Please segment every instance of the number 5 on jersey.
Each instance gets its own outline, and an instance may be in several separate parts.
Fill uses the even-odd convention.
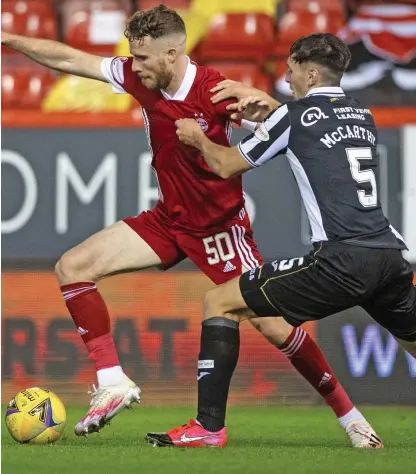
[[[371,148],[347,148],[346,151],[347,157],[350,164],[350,168],[352,176],[357,183],[370,183],[371,187],[371,192],[367,195],[365,190],[361,189],[357,191],[359,202],[364,207],[376,207],[378,202],[377,195],[377,187],[375,175],[373,170],[360,170],[360,160],[372,160],[373,157]]]

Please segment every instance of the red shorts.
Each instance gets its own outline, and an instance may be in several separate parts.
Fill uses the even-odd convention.
[[[256,268],[264,262],[253,239],[253,234],[246,210],[242,209],[238,215],[216,228],[216,232],[208,231],[202,231],[194,232],[177,227],[173,221],[169,219],[161,208],[156,207],[152,210],[143,212],[137,216],[124,219],[127,224],[150,246],[161,259],[164,271],[188,257],[216,284],[220,284],[232,279],[242,273],[244,267],[248,269]]]

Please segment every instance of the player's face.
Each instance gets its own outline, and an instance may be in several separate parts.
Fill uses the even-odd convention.
[[[166,89],[171,81],[173,76],[173,71],[171,57],[164,41],[160,40],[155,40],[149,37],[145,37],[142,45],[137,41],[130,42],[130,52],[133,57],[132,69],[139,77],[144,87],[149,90]]]
[[[304,64],[299,64],[294,61],[289,57],[287,64],[287,68],[285,77],[285,81],[289,84],[292,94],[294,98],[299,99],[305,96],[309,89],[308,84],[308,80],[309,76],[308,71]]]

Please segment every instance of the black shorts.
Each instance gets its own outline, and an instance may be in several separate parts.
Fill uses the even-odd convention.
[[[315,245],[311,253],[303,257],[271,262],[243,274],[240,278],[240,290],[247,305],[257,316],[283,316],[291,325],[298,326],[307,321],[318,320],[355,306],[361,306],[381,325],[400,339],[416,341],[416,289],[413,283],[413,273],[411,265],[403,258],[400,250],[359,247],[339,242],[323,242]]]

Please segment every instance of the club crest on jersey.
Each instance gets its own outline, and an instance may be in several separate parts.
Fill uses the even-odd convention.
[[[199,114],[196,113],[194,114],[196,118],[195,119],[198,123],[200,125],[201,129],[204,133],[208,130],[209,126],[207,121],[203,118],[203,113]]]
[[[124,84],[124,63],[128,61],[128,57],[117,57],[113,59],[111,63],[111,67],[112,73],[116,81],[120,84]]]
[[[257,129],[254,134],[258,139],[265,142],[269,140],[270,138],[268,131],[263,122]]]
[[[311,126],[315,124],[320,120],[323,119],[327,119],[329,118],[320,108],[316,107],[311,107],[304,112],[301,117],[301,122],[303,126],[307,127]]]

